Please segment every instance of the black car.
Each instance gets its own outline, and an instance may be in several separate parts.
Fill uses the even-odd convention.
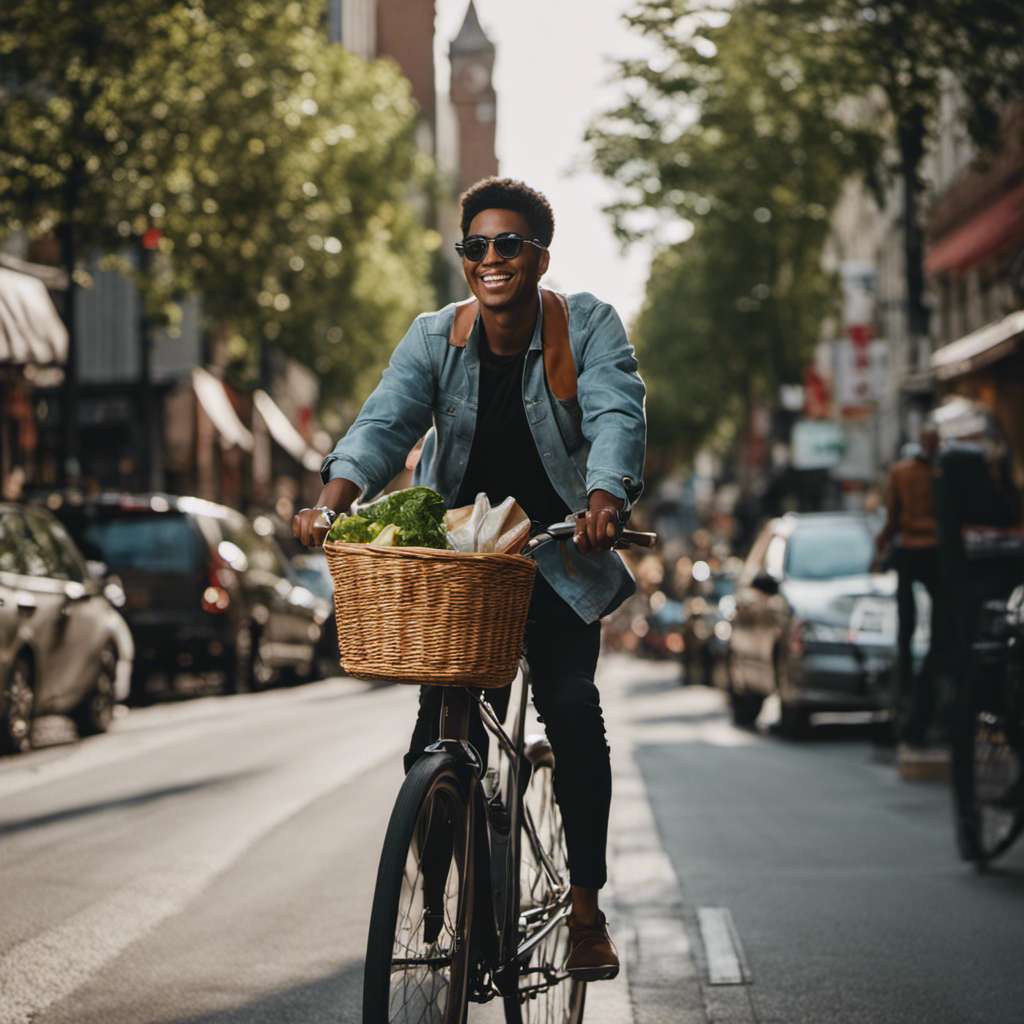
[[[734,606],[735,578],[730,574],[710,571],[703,562],[706,573],[699,578],[694,577],[693,592],[683,603],[682,635],[683,641],[683,668],[682,677],[685,684],[721,685],[728,672],[727,664],[732,625],[730,620]]]
[[[116,702],[126,697],[134,650],[130,632],[115,606],[123,603],[123,594],[115,585],[108,585],[92,571],[63,528],[47,511],[0,503],[0,751],[21,752],[31,747],[33,719],[43,714],[71,715],[82,735],[106,731],[112,720]]]
[[[323,550],[295,554],[291,559],[291,564],[302,584],[329,604],[329,615],[324,625],[320,643],[317,650],[317,672],[323,676],[337,676],[340,671],[340,656],[334,604],[334,586]]]
[[[135,639],[136,657],[132,688],[133,699],[146,699],[155,676],[171,684],[177,675],[222,674],[226,693],[266,688],[285,670],[303,678],[312,672],[329,604],[304,587],[272,538],[259,535],[243,514],[203,499],[157,494],[108,494],[82,499],[55,494],[46,501],[88,557],[100,560],[120,579],[126,598],[124,613]]]

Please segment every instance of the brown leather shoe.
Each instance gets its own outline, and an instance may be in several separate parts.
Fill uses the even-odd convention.
[[[570,914],[567,920],[570,950],[565,965],[566,971],[571,977],[586,981],[611,980],[618,974],[620,964],[617,953],[608,933],[604,914],[598,910],[597,923],[591,926],[581,924]]]

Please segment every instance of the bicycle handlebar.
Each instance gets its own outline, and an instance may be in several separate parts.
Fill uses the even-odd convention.
[[[575,522],[565,521],[545,527],[528,542],[524,551],[537,546],[546,539],[567,540],[575,534]],[[616,539],[614,547],[621,550],[634,545],[639,547],[650,548],[657,542],[657,534],[650,532],[643,532],[624,529]],[[317,547],[322,547],[323,543],[331,524],[327,521],[327,517],[322,512],[313,525],[313,537]]]
[[[657,541],[657,534],[650,532],[645,532],[623,529],[616,541],[614,547],[621,549],[635,545],[639,547],[651,548]],[[543,529],[533,537],[527,547],[535,541],[547,538],[558,540],[571,538],[575,532],[575,523],[567,521],[554,524]]]

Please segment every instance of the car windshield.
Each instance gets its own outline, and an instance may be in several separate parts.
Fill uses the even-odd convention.
[[[200,549],[195,536],[185,516],[173,513],[133,513],[90,523],[83,529],[83,540],[98,551],[111,570],[134,570],[157,573],[184,574],[196,571],[200,560]]]
[[[874,551],[873,537],[867,525],[850,519],[840,522],[810,525],[795,530],[788,542],[785,563],[785,576],[801,579],[823,579],[864,574],[869,571]]]

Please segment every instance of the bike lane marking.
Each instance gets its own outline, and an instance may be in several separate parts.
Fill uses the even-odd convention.
[[[5,1024],[30,1024],[43,1010],[70,995],[131,944],[186,907],[213,878],[230,867],[255,842],[318,799],[384,763],[398,760],[407,745],[407,736],[394,737],[389,716],[380,715],[380,736],[362,734],[358,750],[343,758],[335,747],[296,760],[261,783],[210,823],[204,823],[187,855],[175,858],[174,863],[138,877],[110,897],[89,906],[57,926],[8,950],[0,959],[0,1020]],[[416,694],[398,689],[380,696],[388,706],[412,702]]]
[[[668,854],[662,846],[658,827],[634,753],[640,744],[691,741],[732,745],[753,742],[751,738],[713,719],[691,723],[673,721],[662,702],[674,703],[681,692],[677,684],[678,667],[675,663],[650,665],[622,655],[610,654],[603,657],[597,680],[609,725],[614,790],[609,831],[610,873],[617,910],[626,923],[626,957],[630,995],[635,1024],[705,1024],[709,1020],[739,1024],[754,1020],[745,984],[708,989],[701,974],[705,950],[694,910],[685,905],[681,885]],[[651,693],[630,693],[630,684],[642,673]]]

